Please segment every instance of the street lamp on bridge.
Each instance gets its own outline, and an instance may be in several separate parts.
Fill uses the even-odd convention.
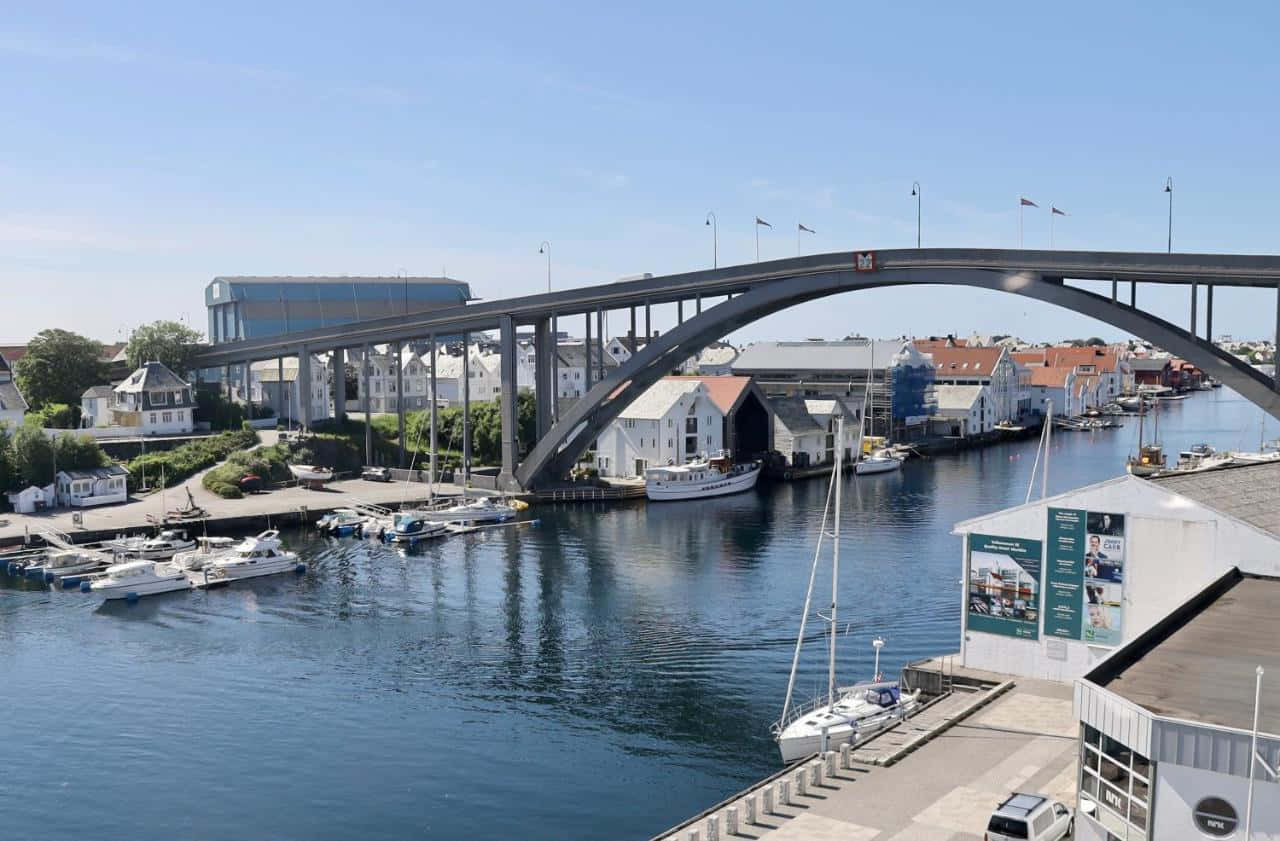
[[[551,244],[544,240],[540,245],[539,254],[545,254],[547,259],[547,291],[551,293]]]
[[[705,225],[713,227],[713,268],[718,268],[718,222],[713,211],[709,211],[706,216]]]
[[[917,198],[917,248],[921,248],[921,212],[922,190],[920,183],[917,181],[913,182],[911,195]]]
[[[1168,176],[1164,190],[1168,195],[1169,199],[1168,208],[1168,241],[1167,248],[1169,254],[1172,250],[1172,212],[1173,186],[1172,177]]]

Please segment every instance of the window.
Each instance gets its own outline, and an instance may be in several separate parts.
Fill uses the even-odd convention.
[[[156,423],[156,413],[152,412],[149,415],[149,423],[154,424]]]
[[[172,413],[167,411],[162,413],[162,423],[172,423]]]

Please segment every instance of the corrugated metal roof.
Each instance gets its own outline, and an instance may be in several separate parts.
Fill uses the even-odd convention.
[[[889,367],[905,342],[901,340],[877,340],[873,343],[866,341],[812,342],[807,341],[787,342],[778,341],[758,342],[742,350],[732,366],[734,373],[775,372],[792,373],[826,371],[855,372],[864,371],[873,365],[878,371]]]
[[[1163,489],[1187,497],[1200,504],[1248,523],[1280,537],[1280,461],[1260,464],[1232,467],[1196,473],[1173,474],[1150,479]]]

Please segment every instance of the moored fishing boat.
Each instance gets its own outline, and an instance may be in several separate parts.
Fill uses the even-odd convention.
[[[316,525],[319,530],[335,536],[345,536],[360,533],[369,518],[350,508],[339,508],[319,519]]]
[[[501,522],[512,519],[520,512],[528,508],[527,503],[519,500],[504,501],[496,500],[492,497],[481,498],[438,509],[427,509],[420,512],[426,519],[439,522],[462,523],[478,523]]]
[[[665,501],[709,498],[744,492],[755,487],[761,472],[761,465],[757,462],[733,465],[727,453],[723,451],[712,458],[695,460],[686,464],[652,468],[645,470],[645,484],[646,496],[652,501]]]
[[[396,512],[391,519],[390,528],[384,528],[383,538],[391,542],[410,544],[437,537],[442,537],[449,533],[448,521],[431,519],[428,515],[433,512],[417,510]]]

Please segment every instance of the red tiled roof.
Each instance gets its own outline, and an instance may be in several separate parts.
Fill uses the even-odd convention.
[[[27,345],[20,345],[16,346],[0,346],[0,354],[11,366],[26,355],[27,349]]]
[[[670,380],[694,380],[702,382],[706,387],[710,398],[723,413],[728,414],[740,398],[742,394],[750,385],[752,378],[748,376],[727,375],[723,376],[677,376],[673,375],[663,378]]]
[[[1031,385],[1036,386],[1059,388],[1064,386],[1067,379],[1073,372],[1073,367],[1053,367],[1039,366],[1031,368]]]
[[[927,339],[914,339],[913,343],[917,349],[923,353],[932,353],[934,349],[944,349],[948,347],[950,342],[950,347],[963,347],[967,346],[967,339],[942,337],[940,338],[931,337]]]
[[[990,375],[1003,352],[1003,348],[995,347],[939,347],[932,350],[922,351],[931,354],[938,376],[962,375]]]

